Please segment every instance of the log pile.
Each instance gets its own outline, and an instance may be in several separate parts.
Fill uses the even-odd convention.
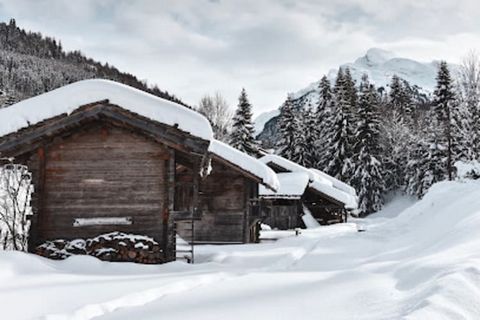
[[[35,253],[48,258],[59,260],[64,259],[73,255],[88,255],[96,257],[104,261],[127,262],[131,262],[149,264],[158,264],[164,262],[163,252],[160,245],[153,238],[131,234],[127,234],[119,232],[113,232],[98,236],[92,239],[78,239],[70,241],[60,239],[52,241],[48,241],[37,247]]]

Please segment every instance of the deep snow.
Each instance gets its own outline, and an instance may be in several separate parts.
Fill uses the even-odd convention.
[[[280,188],[280,183],[277,176],[274,171],[262,162],[257,159],[222,142],[212,138],[210,142],[208,151],[254,175],[262,180],[263,184],[272,190],[276,190]]]
[[[65,113],[69,114],[81,106],[108,99],[110,103],[114,104],[151,119],[172,126],[177,126],[182,130],[190,133],[195,136],[208,140],[212,140],[213,134],[209,121],[201,114],[178,104],[155,96],[132,87],[109,80],[99,79],[90,79],[76,82],[22,101],[7,108],[0,109],[0,136],[5,135],[38,123],[42,121]]]
[[[415,203],[410,199],[397,195],[382,212],[362,220],[352,220],[348,223],[303,230],[301,236],[282,239],[274,243],[231,246],[200,246],[196,248],[196,265],[189,265],[179,262],[158,266],[145,266],[126,263],[105,263],[90,257],[75,257],[62,261],[52,261],[36,256],[13,252],[0,252],[0,313],[4,319],[269,319],[477,319],[480,311],[480,182],[445,182],[434,185],[421,202]]]

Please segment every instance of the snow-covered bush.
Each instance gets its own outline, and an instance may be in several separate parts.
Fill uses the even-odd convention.
[[[466,162],[462,161],[458,161],[455,163],[455,167],[457,172],[457,179],[463,180],[464,179],[473,179],[475,180],[480,178],[480,163],[476,160]]]
[[[6,164],[0,166],[0,249],[9,250],[16,250],[27,251],[29,224],[28,217],[31,213],[30,201],[33,188],[31,184],[31,174],[26,166],[15,164],[9,159]]]

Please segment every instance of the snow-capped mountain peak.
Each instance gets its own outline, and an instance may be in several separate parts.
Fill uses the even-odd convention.
[[[433,91],[436,81],[435,79],[438,67],[438,61],[426,62],[421,62],[413,59],[402,57],[398,57],[395,53],[381,49],[373,48],[368,50],[366,54],[353,62],[342,64],[340,68],[349,68],[353,78],[359,82],[363,74],[367,74],[372,82],[378,87],[382,86],[387,88],[394,74],[414,85],[422,88],[425,93],[429,93]],[[332,69],[328,74],[329,79],[334,82],[338,69]]]
[[[392,76],[396,75],[407,81],[413,86],[417,86],[419,92],[428,95],[433,92],[436,82],[436,77],[439,61],[423,62],[412,59],[399,56],[393,52],[378,48],[371,48],[362,56],[351,62],[340,65],[340,68],[349,68],[353,79],[359,83],[363,75],[367,74],[371,82],[378,87],[383,87],[388,89]],[[294,100],[300,100],[303,104],[315,106],[318,102],[319,94],[318,89],[319,81],[316,81],[304,88],[290,94],[290,97]],[[260,114],[257,118],[255,128],[261,139],[265,139],[264,135],[270,136],[270,130],[264,134],[265,129],[271,119],[277,116],[279,112],[276,110]],[[332,84],[335,82],[338,68],[329,71],[327,75]],[[450,64],[451,71],[454,73],[458,70],[458,66]]]
[[[359,58],[355,60],[354,64],[359,65],[363,65],[369,67],[371,67],[385,63],[387,61],[392,59],[396,57],[396,54],[390,51],[385,50],[378,48],[370,48],[364,56]]]

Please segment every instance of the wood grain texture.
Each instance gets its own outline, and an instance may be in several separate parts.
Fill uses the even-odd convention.
[[[118,231],[148,235],[159,241],[162,241],[162,213],[166,204],[166,160],[169,156],[165,147],[140,135],[113,127],[97,125],[78,132],[49,146],[45,156],[45,177],[42,206],[38,234],[38,241],[61,238],[66,239],[93,237],[105,232]],[[76,218],[94,218],[97,217],[132,217],[132,225],[110,225],[74,227],[73,223]]]
[[[199,208],[201,219],[195,221],[195,241],[200,242],[232,242],[237,243],[245,242],[245,223],[247,206],[246,199],[249,195],[249,191],[247,187],[247,182],[251,182],[250,179],[214,159],[212,161],[212,172],[205,179],[201,180],[199,188]],[[191,233],[189,222],[177,222],[177,232],[189,242]],[[179,208],[183,210],[188,206],[184,204],[189,202],[188,187],[182,185],[182,188],[177,187],[177,189],[183,190],[181,198],[186,202],[182,204],[179,198],[175,205]],[[185,177],[185,172],[183,172],[183,181],[188,181],[189,179]]]

